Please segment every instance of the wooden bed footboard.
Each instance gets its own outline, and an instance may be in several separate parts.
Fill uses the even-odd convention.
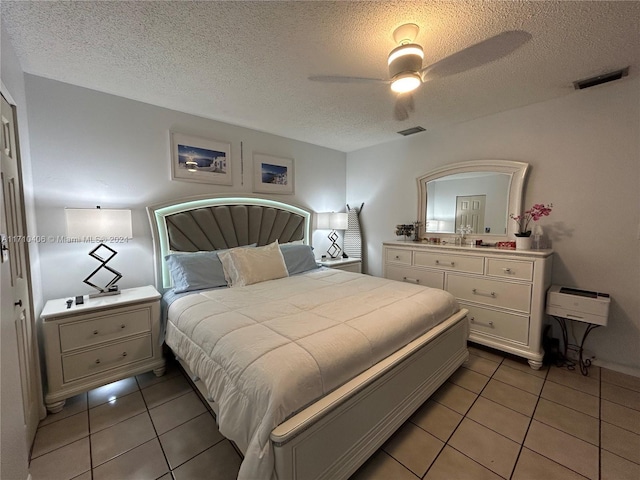
[[[467,311],[463,309],[433,329],[365,372],[280,425],[272,431],[271,438],[274,445],[277,479],[282,480],[348,479],[468,358],[467,342],[468,332]]]
[[[271,438],[274,449],[277,480],[333,480],[348,479],[468,358],[467,342],[469,331],[466,309],[462,309],[436,327],[281,424],[272,431]],[[204,383],[192,374],[187,365],[178,357],[180,363],[206,400],[208,396]],[[211,407],[217,415],[217,404],[207,400]]]

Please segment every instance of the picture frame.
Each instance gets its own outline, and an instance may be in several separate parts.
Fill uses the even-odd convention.
[[[171,179],[175,180],[220,185],[233,185],[231,153],[231,144],[215,140],[171,132]]]
[[[258,153],[253,153],[253,191],[257,193],[282,194],[293,194],[295,181],[294,163],[293,159],[278,157],[270,155]]]

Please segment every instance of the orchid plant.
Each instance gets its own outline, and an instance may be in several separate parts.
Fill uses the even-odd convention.
[[[531,221],[537,221],[544,216],[549,216],[553,208],[553,204],[534,204],[531,208],[527,210],[521,215],[510,214],[510,216],[518,225],[518,231],[517,236],[531,236],[531,231],[529,227]]]

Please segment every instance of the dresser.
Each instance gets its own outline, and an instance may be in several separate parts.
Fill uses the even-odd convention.
[[[85,296],[83,304],[68,303],[68,297],[47,301],[41,314],[48,385],[45,403],[49,412],[54,413],[62,409],[66,399],[83,392],[127,377],[153,370],[158,377],[164,373],[165,364],[159,339],[160,325],[160,295],[152,285],[122,290],[120,294],[93,298]]]
[[[482,247],[461,247],[397,241],[383,243],[383,275],[387,278],[443,289],[453,294],[461,305],[469,310],[470,340],[503,351],[526,358],[533,369],[540,369],[543,360],[542,336],[545,319],[545,294],[551,283],[552,250],[512,250]]]

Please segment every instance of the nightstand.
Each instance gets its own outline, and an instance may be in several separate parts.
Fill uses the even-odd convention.
[[[124,290],[118,295],[90,298],[84,295],[84,304],[67,306],[67,298],[51,300],[46,303],[42,312],[44,342],[48,387],[45,402],[48,412],[55,413],[62,409],[67,398],[109,383],[152,370],[158,377],[165,373],[165,364],[159,339],[160,327],[160,295],[152,285]]]
[[[321,265],[325,267],[358,273],[361,273],[361,258],[338,258],[336,259],[323,259],[317,262]]]

